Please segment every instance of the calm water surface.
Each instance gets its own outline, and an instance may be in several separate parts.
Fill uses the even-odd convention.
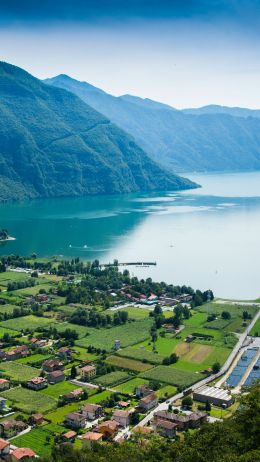
[[[179,284],[186,284],[203,289],[212,288],[218,296],[234,298],[255,298],[260,295],[259,263],[260,259],[260,172],[255,173],[188,175],[192,179],[202,185],[201,189],[179,193],[152,194],[64,199],[52,199],[0,206],[0,227],[6,227],[18,240],[0,245],[0,255],[15,253],[25,255],[35,252],[40,256],[62,255],[67,257],[78,256],[85,259],[97,258],[103,262],[113,261],[114,257],[121,261],[156,261],[158,266],[149,268],[139,268],[131,267],[130,271],[136,275]]]

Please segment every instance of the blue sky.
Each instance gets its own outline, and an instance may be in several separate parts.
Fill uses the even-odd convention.
[[[162,101],[178,108],[204,105],[212,103],[233,106],[260,108],[260,0],[169,0],[133,0],[129,2],[114,0],[70,0],[41,2],[33,0],[0,0],[0,29],[1,59],[22,67],[40,78],[65,73],[81,80],[87,81],[115,95],[129,93]]]

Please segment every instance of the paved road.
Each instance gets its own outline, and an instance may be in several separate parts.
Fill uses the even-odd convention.
[[[260,316],[260,312],[259,310],[243,334],[241,334],[238,341],[225,363],[221,369],[219,373],[210,376],[193,385],[183,392],[177,394],[172,397],[161,403],[155,408],[141,421],[139,423],[135,428],[139,426],[145,426],[153,417],[155,412],[167,409],[169,404],[173,404],[177,400],[183,398],[185,391],[189,390],[194,391],[204,385],[212,381],[221,376],[228,371],[229,368],[246,339],[248,334]]]
[[[81,387],[86,387],[92,389],[99,389],[100,387],[101,386],[92,383],[80,381],[81,380],[72,379],[74,380],[70,380],[70,383],[77,385]],[[104,387],[102,385],[102,390],[107,390],[113,393],[117,392],[113,389],[112,388]]]

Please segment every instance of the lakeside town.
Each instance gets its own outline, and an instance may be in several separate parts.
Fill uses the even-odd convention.
[[[110,441],[120,442],[138,437],[149,438],[156,434],[159,438],[180,439],[184,433],[191,432],[206,424],[225,420],[237,410],[241,394],[259,378],[260,342],[259,302],[240,302],[215,299],[211,290],[202,291],[183,286],[154,282],[150,279],[142,280],[130,276],[128,270],[119,271],[118,262],[108,266],[101,266],[99,262],[83,263],[78,258],[67,261],[56,258],[40,259],[33,255],[27,258],[16,256],[1,257],[0,262],[0,453],[1,459],[17,461],[35,457],[47,457],[56,445],[69,444],[76,448],[90,447],[97,442],[104,444]]]

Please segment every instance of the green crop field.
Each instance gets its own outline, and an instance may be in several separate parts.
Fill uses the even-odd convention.
[[[63,395],[68,393],[76,389],[81,387],[74,385],[67,381],[64,381],[53,385],[50,385],[46,388],[42,390],[41,389],[41,393],[52,397],[58,399],[60,395]]]
[[[165,366],[158,366],[150,370],[140,374],[140,376],[146,379],[151,380],[156,380],[160,382],[167,383],[171,385],[185,387],[185,388],[202,379],[204,375],[182,370],[178,370],[171,367]]]
[[[25,316],[17,318],[10,319],[6,321],[0,322],[0,326],[18,331],[22,331],[26,329],[30,329],[32,331],[38,330],[36,329],[38,328],[50,326],[52,322],[53,324],[53,320],[43,317],[39,317],[32,315],[28,315],[30,316]]]
[[[5,333],[6,335],[6,333],[10,335],[10,337],[14,337],[17,336],[17,331],[3,327],[2,328],[0,324],[0,338],[2,338]]]
[[[108,351],[113,349],[115,339],[116,340],[120,340],[122,347],[133,345],[142,341],[150,337],[150,329],[153,322],[151,318],[142,320],[128,323],[123,325],[110,328],[102,329],[88,329],[89,335],[75,342],[78,345],[84,347],[91,345],[97,348],[105,349]]]
[[[39,369],[37,369],[27,365],[18,363],[16,362],[1,362],[0,365],[0,370],[1,374],[12,379],[16,381],[25,382],[29,380],[34,377],[39,376]]]
[[[37,428],[33,429],[28,433],[17,437],[13,439],[13,444],[18,447],[28,447],[32,449],[36,454],[42,457],[49,457],[54,443],[54,437],[51,431],[50,431],[45,427],[41,428]],[[50,441],[47,440],[50,438]]]
[[[120,383],[129,379],[130,377],[130,375],[128,373],[120,371],[115,371],[96,378],[95,380],[94,378],[94,382],[101,385],[105,387],[107,387],[119,384]]]
[[[219,318],[209,322],[208,321],[205,325],[205,328],[221,330],[224,329],[226,329],[231,322],[231,320],[227,320],[220,318]]]
[[[123,357],[112,355],[108,357],[107,356],[106,362],[120,368],[131,370],[137,372],[142,372],[147,370],[154,366],[150,365],[152,364],[145,363],[147,364],[135,360]]]
[[[38,412],[44,413],[49,411],[57,407],[57,400],[49,396],[45,395],[40,392],[38,392],[21,387],[16,387],[1,393],[1,395],[9,400],[18,408],[22,411],[29,413],[33,413]]]
[[[140,348],[134,347],[129,347],[121,350],[117,352],[117,354],[123,357],[134,359],[142,361],[145,361],[152,364],[161,364],[163,359],[164,359],[164,356],[152,352],[147,350],[143,347],[138,347]]]
[[[12,315],[15,308],[18,308],[14,305],[10,304],[6,304],[4,305],[0,305],[0,313],[5,314]]]
[[[141,385],[150,383],[148,381],[139,377],[136,377],[115,387],[115,390],[123,394],[134,394],[136,388]]]
[[[260,334],[260,318],[259,318],[253,327],[250,332],[250,335],[254,336],[258,336],[259,338]]]
[[[50,354],[46,355],[38,353],[39,354],[34,354],[30,356],[29,356],[16,360],[16,363],[25,364],[29,364],[33,366],[35,365],[33,364],[39,364],[46,360],[50,358]]]

